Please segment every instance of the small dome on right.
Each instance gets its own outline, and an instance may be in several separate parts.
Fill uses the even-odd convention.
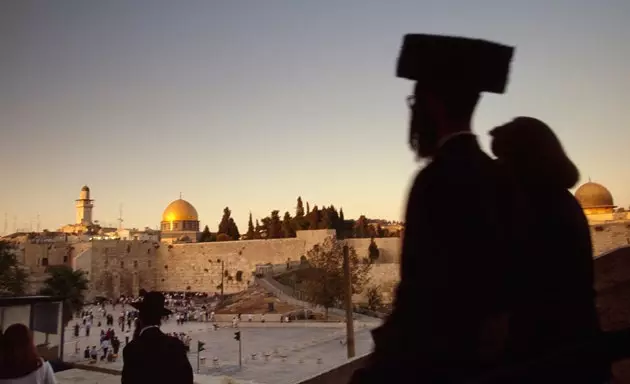
[[[584,210],[593,209],[611,209],[615,207],[611,192],[601,184],[589,181],[578,188],[575,193],[575,197]]]

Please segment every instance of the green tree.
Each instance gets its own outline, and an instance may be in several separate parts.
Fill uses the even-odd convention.
[[[365,238],[372,237],[369,235],[371,235],[367,218],[363,215],[362,214],[356,222],[354,228],[354,237],[359,238]]]
[[[304,206],[300,195],[297,199],[297,204],[295,217],[298,218],[304,217],[305,213],[304,208]]]
[[[210,231],[208,226],[206,225],[203,230],[200,236],[200,242],[208,242],[212,241],[212,235]]]
[[[88,288],[88,281],[83,270],[78,270],[74,271],[66,265],[57,265],[49,267],[48,271],[50,275],[44,282],[44,286],[39,293],[45,295],[63,297],[65,301],[63,317],[63,323],[65,327],[72,318],[72,314],[80,311],[84,304],[84,293]]]
[[[306,219],[308,223],[308,229],[313,230],[319,229],[318,228],[318,226],[321,219],[321,216],[319,211],[317,205],[315,205],[308,215],[307,213]]]
[[[294,222],[289,212],[287,211],[284,215],[282,223],[282,228],[283,236],[286,238],[291,238],[296,236],[296,232],[294,226]]]
[[[372,311],[377,311],[381,308],[382,304],[382,296],[378,287],[377,286],[373,286],[368,288],[366,292],[368,309]]]
[[[219,224],[217,234],[225,234],[229,236],[229,234],[230,226],[229,221],[231,217],[231,212],[229,208],[230,207],[225,207],[223,211],[223,215],[221,220]]]
[[[267,232],[267,238],[283,238],[282,223],[279,214],[279,210],[272,210],[270,219],[268,223]]]
[[[239,240],[240,238],[240,233],[236,224],[233,218],[230,218],[228,224],[229,222],[228,230],[228,234],[231,238],[235,240]]]
[[[264,229],[264,227],[260,225],[259,221],[257,218],[255,224],[255,229],[254,238],[256,239],[260,239],[261,237],[261,233]]]
[[[300,230],[304,230],[308,229],[309,224],[305,217],[305,212],[303,203],[301,197],[298,197],[296,211],[296,215],[293,219],[293,228],[295,231]]]
[[[28,280],[27,274],[17,259],[15,253],[15,247],[11,244],[4,241],[0,241],[0,295],[22,295],[25,293]]]
[[[337,230],[337,237],[340,239],[344,239],[352,236],[352,227],[350,222],[346,222],[344,215],[343,208],[340,208],[339,213],[338,225]]]
[[[306,204],[306,214],[309,214],[311,212],[310,207],[310,205],[308,201]]]
[[[330,207],[324,207],[320,210],[321,214],[321,220],[317,226],[321,229],[333,229],[337,230],[339,227],[340,218],[338,212],[332,204]]]
[[[326,310],[327,317],[329,308],[344,301],[347,286],[344,282],[343,255],[343,242],[328,237],[323,244],[314,246],[307,254],[307,259],[311,269],[309,277],[303,280],[302,287],[304,293],[308,300],[316,304],[323,306]],[[348,253],[350,264],[350,273],[352,289],[352,293],[360,293],[368,280],[368,275],[371,265],[362,263],[353,247],[348,247]]]
[[[253,222],[252,214],[250,211],[249,216],[248,225],[248,229],[246,235],[247,239],[254,239],[256,230],[255,230]]]
[[[373,263],[377,261],[380,255],[380,252],[378,247],[373,237],[372,236],[370,244],[368,248],[368,253],[369,261]]]
[[[269,229],[271,225],[271,217],[268,216],[261,219],[262,224],[260,226],[260,235],[261,237],[270,238],[269,231]]]
[[[238,228],[236,224],[231,216],[231,212],[228,206],[224,208],[222,219],[219,224],[217,235],[222,234],[227,235],[230,239],[234,240],[238,240],[240,238],[240,234]]]

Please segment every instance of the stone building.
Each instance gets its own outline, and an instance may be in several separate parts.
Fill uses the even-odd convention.
[[[166,243],[184,243],[197,242],[199,235],[199,220],[197,211],[192,204],[181,198],[170,203],[166,208],[163,213],[160,227],[161,231],[161,240]]]

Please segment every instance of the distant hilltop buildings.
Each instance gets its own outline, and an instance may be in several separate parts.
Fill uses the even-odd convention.
[[[86,185],[81,188],[79,198],[75,200],[76,218],[75,223],[65,225],[54,232],[45,231],[41,232],[18,232],[4,237],[4,239],[19,242],[23,240],[79,242],[93,240],[105,240],[109,239],[155,241],[169,243],[192,243],[202,241],[200,224],[198,212],[191,203],[180,198],[171,202],[163,212],[160,224],[160,230],[153,230],[147,227],[143,230],[110,227],[102,226],[93,217],[94,200],[91,196],[91,189]],[[615,206],[612,193],[604,186],[589,180],[576,190],[575,195],[592,227],[598,227],[604,224],[610,224],[630,222],[629,210]],[[385,232],[399,237],[404,231],[404,222],[373,219],[367,219],[362,215],[355,223],[365,225],[373,233]]]

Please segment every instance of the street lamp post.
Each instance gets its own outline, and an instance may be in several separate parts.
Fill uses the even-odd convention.
[[[347,356],[349,359],[355,357],[355,339],[353,317],[352,292],[351,270],[349,256],[349,248],[345,242],[344,229],[344,223],[340,223],[340,227],[337,231],[337,240],[344,241],[343,248],[343,275],[346,294],[345,297],[346,333]]]
[[[344,282],[346,286],[346,295],[345,299],[346,309],[345,307],[346,313],[347,351],[347,356],[349,359],[355,357],[355,339],[353,317],[352,294],[352,287],[350,266],[349,257],[349,251],[348,246],[344,244],[343,249],[344,278]]]

